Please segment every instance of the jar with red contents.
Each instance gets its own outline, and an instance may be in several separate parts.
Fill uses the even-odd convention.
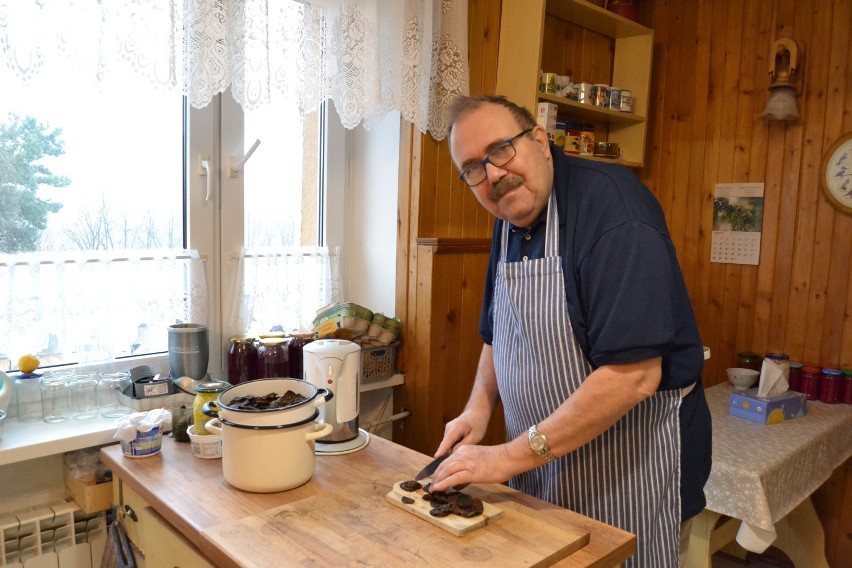
[[[847,368],[842,370],[843,384],[843,402],[846,404],[852,404],[852,368]]]
[[[260,339],[257,349],[257,378],[287,378],[289,374],[289,357],[287,345],[287,340],[283,338],[265,338]]]
[[[289,377],[304,380],[303,363],[303,347],[309,343],[314,342],[314,333],[295,334],[295,333],[290,336],[290,340],[288,345],[289,365]]]
[[[762,359],[759,354],[752,352],[745,351],[745,352],[737,352],[737,367],[754,370],[760,372],[762,364]]]
[[[822,371],[820,391],[820,401],[829,404],[836,404],[841,402],[843,394],[842,383],[842,377],[840,369],[824,368]]]
[[[228,339],[230,344],[228,354],[228,382],[233,385],[257,379],[257,350],[254,344],[255,338],[250,336],[235,336]]]
[[[801,392],[806,395],[807,400],[818,400],[820,395],[821,369],[814,367],[803,367],[801,371]]]
[[[789,390],[793,391],[800,392],[801,386],[801,371],[804,366],[801,362],[790,362],[789,381]]]

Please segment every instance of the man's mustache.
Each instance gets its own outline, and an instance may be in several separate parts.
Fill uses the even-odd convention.
[[[523,184],[524,180],[522,176],[506,176],[493,186],[489,196],[492,201],[496,202],[501,198],[509,191]]]

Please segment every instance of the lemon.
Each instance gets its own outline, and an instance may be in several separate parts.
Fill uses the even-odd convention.
[[[37,369],[40,363],[39,359],[32,355],[28,354],[20,357],[18,361],[18,367],[21,372],[27,374],[31,373]]]

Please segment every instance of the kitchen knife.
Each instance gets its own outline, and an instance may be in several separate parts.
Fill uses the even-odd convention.
[[[422,470],[415,475],[415,480],[419,481],[423,479],[431,476],[442,462],[446,460],[450,455],[450,453],[447,453],[442,456],[435,459],[424,467]]]

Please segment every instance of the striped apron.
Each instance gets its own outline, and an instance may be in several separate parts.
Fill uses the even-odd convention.
[[[515,489],[638,535],[637,553],[625,566],[656,568],[677,567],[680,531],[680,443],[679,414],[681,391],[659,391],[638,405],[603,434],[580,448],[545,465],[512,478],[509,483]],[[507,263],[508,223],[503,224],[501,256],[498,266],[494,297],[494,361],[500,397],[504,407],[508,440],[519,436],[551,414],[582,384],[591,369],[574,335],[568,313],[560,258],[558,254],[558,213],[552,192],[547,213],[545,258]]]

